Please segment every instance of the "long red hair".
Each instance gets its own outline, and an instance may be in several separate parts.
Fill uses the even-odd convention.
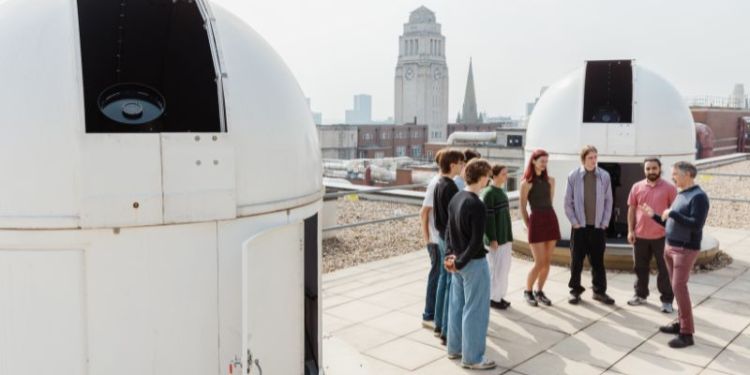
[[[523,175],[523,180],[531,183],[535,176],[535,168],[533,162],[542,157],[548,157],[549,155],[545,150],[541,149],[536,149],[531,155]],[[541,173],[541,180],[547,181],[548,177],[547,168]]]

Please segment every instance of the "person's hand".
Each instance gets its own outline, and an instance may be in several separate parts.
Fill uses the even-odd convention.
[[[628,243],[633,244],[635,243],[635,237],[634,233],[629,231],[627,237]]]
[[[493,240],[493,241],[490,242],[490,248],[493,252],[497,250],[499,246],[498,242]]]
[[[445,257],[444,262],[444,266],[447,271],[452,273],[457,272],[457,270],[455,266],[455,256],[453,255],[449,255]]]
[[[580,229],[582,226],[578,224],[574,224],[573,227],[573,229]]]
[[[650,217],[654,215],[654,211],[648,204],[644,203],[640,206],[640,209],[644,212]]]
[[[667,220],[671,211],[670,209],[665,209],[667,210],[664,210],[661,216],[662,220],[665,221]]]
[[[527,230],[528,232],[529,224],[529,219],[524,218],[523,220],[524,222],[525,227]]]

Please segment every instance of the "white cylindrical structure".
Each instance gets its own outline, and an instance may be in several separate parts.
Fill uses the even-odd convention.
[[[497,132],[453,132],[448,138],[446,143],[450,145],[454,145],[459,141],[484,142],[495,141],[497,137]]]
[[[318,214],[322,206],[322,164],[316,131],[304,97],[293,75],[272,48],[239,17],[204,0],[185,2],[139,0],[8,0],[0,2],[0,44],[6,55],[0,61],[0,160],[4,160],[0,199],[0,307],[0,323],[3,370],[11,374],[33,374],[41,358],[59,374],[226,374],[231,364],[251,362],[266,373],[301,373],[320,366],[320,229]],[[164,112],[149,113],[152,103]],[[144,89],[123,89],[133,84]]]
[[[536,106],[529,120],[525,148],[526,166],[530,155],[536,149],[544,149],[550,154],[548,172],[556,181],[553,205],[558,216],[563,240],[569,239],[571,226],[564,213],[564,198],[568,174],[582,164],[578,153],[584,145],[594,145],[599,150],[599,165],[609,170],[613,178],[615,192],[613,214],[617,231],[609,236],[622,237],[622,229],[626,222],[627,208],[626,199],[632,183],[644,178],[642,164],[645,157],[659,157],[663,165],[663,177],[670,181],[669,166],[680,160],[692,161],[695,157],[695,132],[691,113],[679,92],[664,78],[630,60],[614,61],[590,61],[546,90]]]

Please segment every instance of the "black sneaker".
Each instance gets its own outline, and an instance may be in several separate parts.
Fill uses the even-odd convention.
[[[605,293],[594,293],[593,295],[593,299],[602,302],[602,303],[607,305],[611,305],[615,304],[615,300],[613,299]]]
[[[509,301],[502,299],[501,298],[500,305],[500,309],[504,310],[511,306],[511,304]]]
[[[434,328],[433,333],[435,337],[439,337],[441,336],[441,332],[442,332],[441,328],[437,327],[435,327],[435,330]]]
[[[659,329],[662,333],[673,334],[679,334],[680,332],[680,324],[678,323],[675,323],[671,324],[659,327]]]
[[[673,348],[682,348],[694,345],[693,334],[679,334],[678,336],[668,342],[668,345]]]
[[[524,291],[524,297],[527,303],[532,306],[536,306],[538,305],[537,301],[534,296],[532,292],[533,291]]]
[[[447,344],[447,338],[445,337],[440,337],[441,343],[442,346],[446,346]]]
[[[568,300],[569,303],[575,305],[579,304],[580,300],[581,302],[580,294],[576,293],[571,293]]]
[[[547,306],[551,306],[551,300],[549,300],[546,296],[543,291],[539,290],[539,291],[534,292],[535,299],[540,303],[541,303]]]
[[[510,305],[511,304],[507,301],[503,299],[502,298],[500,302],[491,300],[490,303],[490,307],[497,309],[503,310],[507,309]]]

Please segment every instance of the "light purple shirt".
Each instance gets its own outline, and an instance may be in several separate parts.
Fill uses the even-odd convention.
[[[584,203],[584,178],[586,171],[584,167],[580,166],[569,173],[567,181],[567,185],[564,204],[566,215],[572,225],[586,226],[586,221]],[[595,227],[603,229],[609,226],[612,210],[613,199],[610,178],[608,172],[596,166],[595,173],[597,178],[596,185],[596,204]]]

